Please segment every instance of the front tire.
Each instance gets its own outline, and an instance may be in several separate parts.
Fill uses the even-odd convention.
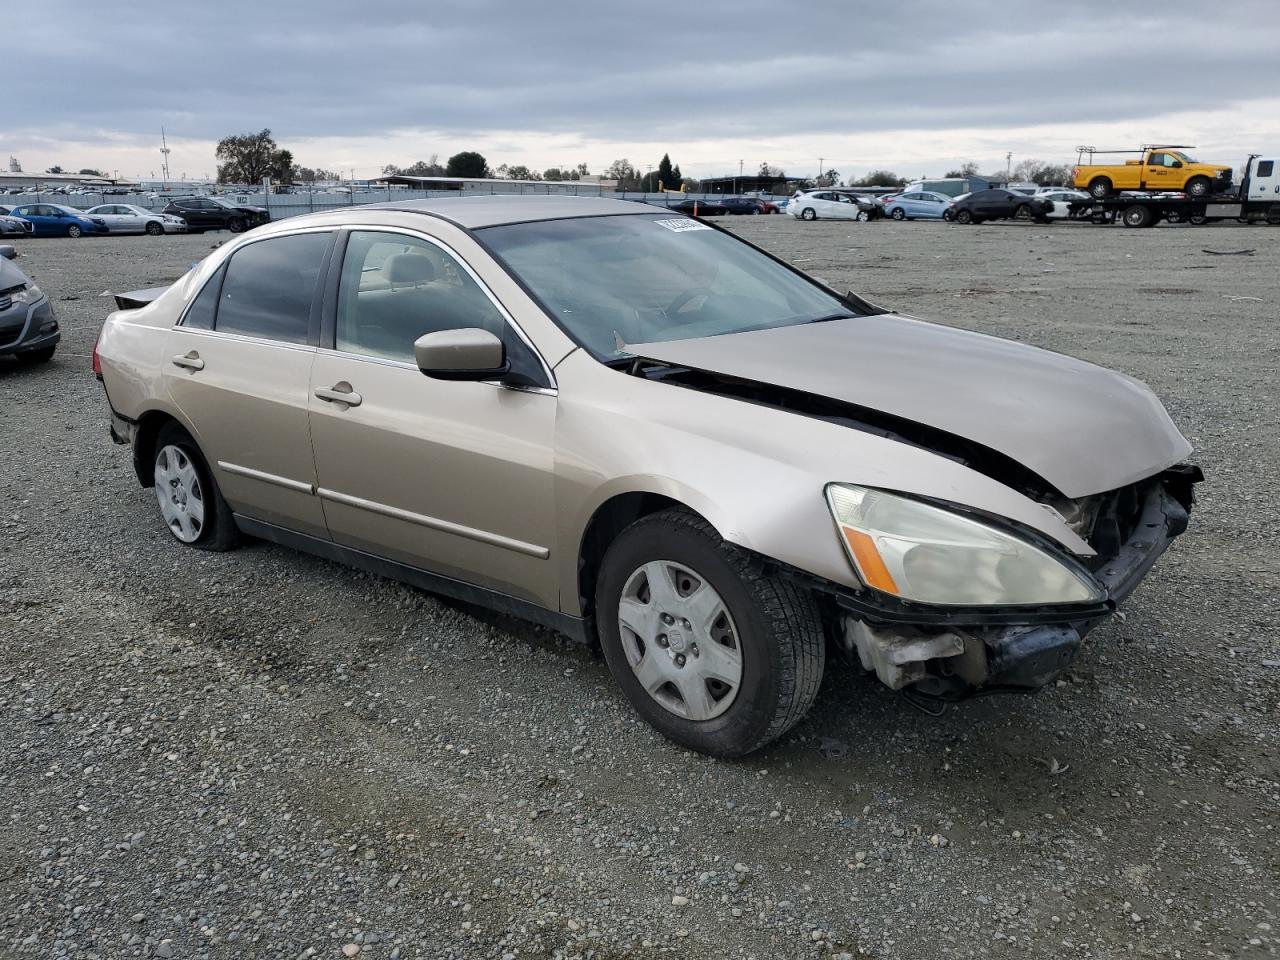
[[[230,509],[220,493],[204,458],[194,440],[186,430],[176,423],[169,423],[160,430],[154,446],[153,469],[156,496],[162,519],[171,534],[180,542],[196,548],[219,552],[231,549],[239,543],[240,536]]]
[[[804,716],[816,697],[825,664],[824,637],[818,608],[811,595],[789,580],[766,573],[761,563],[723,540],[704,519],[679,508],[646,516],[623,531],[610,546],[603,559],[594,602],[599,638],[608,667],[636,711],[663,735],[688,748],[716,757],[737,757],[752,752],[786,732]]]
[[[155,221],[150,221],[146,224],[145,233],[152,236],[159,236],[164,233],[164,229],[162,225]]]
[[[955,222],[964,225],[970,225],[973,221],[972,213],[968,210],[961,210],[954,213],[953,218]]]
[[[892,219],[899,221],[902,221],[906,219],[905,210],[899,206],[898,208],[894,208],[891,214]]]
[[[82,237],[82,230],[78,225],[72,224],[68,226],[67,235],[69,238],[76,239]]]
[[[231,218],[227,223],[227,228],[233,233],[238,233],[243,232],[246,228],[246,224],[243,218]]]
[[[1184,185],[1184,192],[1193,197],[1203,197],[1208,196],[1212,189],[1212,182],[1208,177],[1202,176],[1194,176]]]
[[[805,220],[812,221],[817,219],[816,211],[812,208],[804,208],[801,212],[801,218]]]

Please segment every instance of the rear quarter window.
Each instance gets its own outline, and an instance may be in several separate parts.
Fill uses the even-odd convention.
[[[1256,176],[1264,178],[1268,178],[1273,175],[1274,167],[1274,160],[1259,161]]]

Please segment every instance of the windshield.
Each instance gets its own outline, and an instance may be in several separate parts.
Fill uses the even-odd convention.
[[[564,219],[491,227],[478,231],[484,243],[518,280],[528,287],[559,326],[600,360],[629,356],[623,344],[679,340],[806,323],[851,315],[850,307],[815,284],[733,237],[692,219],[659,214]]]

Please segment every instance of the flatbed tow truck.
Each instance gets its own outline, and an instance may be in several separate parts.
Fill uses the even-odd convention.
[[[1112,224],[1118,219],[1127,227],[1150,227],[1163,220],[1172,223],[1184,222],[1195,225],[1211,222],[1234,220],[1244,223],[1262,223],[1280,226],[1280,159],[1266,159],[1254,153],[1246,162],[1240,184],[1206,196],[1195,196],[1178,192],[1159,193],[1126,191],[1070,202],[1070,219],[1088,220],[1098,224]],[[1092,148],[1079,148],[1082,154],[1090,152]]]

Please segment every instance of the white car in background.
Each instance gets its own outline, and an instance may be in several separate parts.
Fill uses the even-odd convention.
[[[1053,203],[1053,210],[1046,215],[1051,219],[1068,219],[1071,215],[1070,206],[1072,202],[1087,201],[1091,199],[1090,195],[1083,191],[1062,187],[1043,187],[1038,189],[1035,195]]]
[[[87,211],[88,215],[101,218],[106,224],[109,234],[139,234],[160,235],[168,233],[186,233],[188,228],[185,220],[177,216],[150,211],[140,206],[129,204],[103,204],[94,207]]]
[[[870,220],[875,201],[868,198],[860,198],[836,191],[820,189],[800,192],[793,196],[787,206],[787,212],[793,216],[804,220],[827,219]]]

